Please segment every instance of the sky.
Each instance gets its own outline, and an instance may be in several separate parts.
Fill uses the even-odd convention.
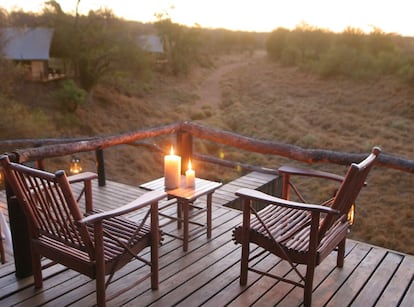
[[[81,0],[79,9],[82,14],[86,14],[90,9],[109,8],[119,17],[144,22],[156,22],[155,13],[167,12],[173,22],[190,26],[197,24],[206,28],[223,28],[234,30],[269,32],[279,27],[294,29],[298,24],[302,23],[336,32],[341,32],[347,27],[359,28],[367,33],[371,32],[374,28],[378,28],[387,33],[395,33],[405,36],[414,36],[414,21],[412,17],[412,7],[411,0],[280,0],[144,0]],[[21,8],[25,11],[41,11],[45,0],[0,0],[0,6],[9,10],[14,8]],[[56,0],[66,13],[74,13],[77,0]]]

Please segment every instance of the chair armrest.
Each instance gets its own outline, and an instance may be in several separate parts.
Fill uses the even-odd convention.
[[[86,212],[89,212],[93,210],[92,186],[92,180],[98,178],[97,174],[92,172],[85,172],[74,175],[68,176],[67,178],[69,183],[72,184],[80,182],[84,182],[84,187],[77,199],[78,203],[81,198],[84,193],[85,195],[85,206]]]
[[[98,221],[111,218],[117,216],[123,215],[136,210],[140,209],[160,200],[166,197],[168,193],[161,191],[151,191],[142,195],[133,201],[125,205],[115,209],[87,216],[78,222],[81,224],[94,223]]]
[[[322,171],[319,171],[310,169],[300,168],[288,166],[281,166],[278,170],[279,174],[283,174],[296,175],[305,176],[316,177],[333,180],[336,181],[341,182],[344,180],[344,176],[342,176]]]
[[[262,192],[256,190],[245,188],[243,188],[236,191],[236,195],[245,198],[252,200],[261,202],[267,204],[273,204],[289,208],[300,210],[312,211],[316,212],[334,214],[339,214],[339,211],[326,206],[314,204],[307,204],[286,200],[278,197],[272,196]]]
[[[97,174],[92,172],[85,172],[74,175],[71,175],[67,177],[70,184],[74,183],[91,180],[98,178]]]

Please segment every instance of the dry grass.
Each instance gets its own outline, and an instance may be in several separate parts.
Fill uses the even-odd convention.
[[[234,71],[222,80],[223,96],[220,116],[211,119],[210,123],[248,136],[294,144],[306,148],[318,148],[349,152],[369,152],[373,145],[380,145],[385,153],[401,156],[410,159],[414,157],[413,137],[414,133],[414,91],[406,86],[391,78],[384,78],[367,82],[358,82],[342,79],[324,80],[316,76],[301,72],[296,68],[283,67],[262,59]],[[357,203],[357,220],[351,236],[364,241],[409,253],[414,254],[414,175],[393,170],[376,168],[371,174],[368,187],[363,190]],[[271,160],[266,157],[257,158],[256,164],[262,165],[277,166],[287,162],[283,160]],[[311,167],[342,173],[346,170],[343,166],[315,165]],[[317,187],[307,184],[305,187],[307,191],[333,190],[323,188],[322,181]],[[299,164],[290,160],[289,164]]]
[[[222,95],[220,103],[206,101],[201,95],[209,90],[197,88],[212,73],[206,69],[195,70],[188,78],[174,79],[160,78],[153,81],[150,93],[137,97],[126,96],[106,89],[97,89],[94,103],[80,108],[76,114],[81,123],[75,127],[67,125],[60,127],[59,135],[67,136],[112,134],[184,120],[196,120],[204,125],[231,131],[256,138],[289,143],[308,148],[318,148],[349,152],[369,152],[372,146],[380,145],[386,153],[413,159],[414,155],[413,137],[414,133],[414,91],[388,77],[367,82],[358,82],[342,79],[324,80],[314,75],[304,73],[295,68],[281,66],[267,61],[265,57],[232,57],[216,59],[217,68],[239,61],[244,62],[223,76],[218,74]],[[394,170],[375,168],[371,174],[368,187],[364,189],[357,203],[356,223],[351,234],[356,239],[408,253],[414,254],[414,175]],[[144,148],[122,147],[105,150],[105,163],[107,178],[131,184],[138,184],[162,175],[162,159]],[[219,156],[222,151],[227,159],[264,166],[277,167],[283,164],[301,164],[294,161],[238,151],[207,143],[197,143],[195,150]],[[218,180],[227,181],[241,174],[236,170],[223,170],[216,166],[196,164],[199,175]],[[322,182],[311,183],[303,182],[306,195],[315,190],[329,195],[335,188]],[[86,170],[94,170],[95,165],[93,153],[80,154]],[[312,167],[344,174],[346,167],[325,164]],[[163,148],[167,148],[174,139],[169,137],[153,141]],[[66,164],[69,158],[58,158],[50,166]],[[317,201],[323,197],[309,195],[311,199]],[[201,97],[206,104],[200,106]]]

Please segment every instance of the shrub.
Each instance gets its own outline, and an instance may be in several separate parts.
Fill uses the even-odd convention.
[[[276,60],[285,65],[295,65],[303,69],[318,73],[323,77],[342,76],[358,80],[378,77],[381,74],[398,74],[406,83],[414,84],[414,60],[404,61],[405,56],[398,47],[395,35],[387,34],[376,28],[368,35],[364,34],[360,29],[348,28],[341,34],[336,34],[312,27],[304,23],[291,31],[281,28],[274,31],[268,37],[266,45],[269,58]]]
[[[61,88],[52,92],[52,96],[59,101],[63,110],[70,112],[75,112],[79,104],[85,103],[86,91],[78,87],[72,79],[68,79],[61,83]]]
[[[321,56],[319,63],[315,69],[322,77],[329,77],[342,75],[356,80],[370,78],[377,75],[380,71],[380,70],[373,56],[365,52],[360,52],[353,48],[343,45],[333,47],[327,52]]]
[[[414,87],[414,65],[412,64],[407,64],[400,68],[400,69],[398,73],[402,80],[408,84],[413,85]]]
[[[266,49],[268,54],[271,59],[276,60],[280,59],[281,56],[284,49],[286,48],[287,38],[290,32],[290,31],[284,28],[278,28],[272,32],[266,42]]]
[[[329,77],[344,74],[353,64],[356,54],[355,49],[345,46],[337,46],[333,47],[321,56],[319,67],[316,68],[320,75],[324,77]]]
[[[381,72],[385,74],[393,74],[397,72],[401,66],[401,54],[398,52],[385,52],[385,51],[379,53],[376,59],[377,63],[376,65]]]
[[[397,73],[398,73],[398,76],[405,82],[410,85],[414,86],[414,58],[412,55],[411,57],[407,57],[401,66]]]
[[[281,55],[281,59],[280,60],[282,64],[290,66],[291,65],[297,65],[301,63],[302,59],[302,53],[300,49],[293,47],[288,47],[284,49]]]

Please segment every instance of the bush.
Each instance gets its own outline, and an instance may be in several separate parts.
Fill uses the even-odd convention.
[[[266,42],[266,49],[269,56],[272,60],[279,60],[281,57],[283,51],[286,47],[287,42],[287,38],[290,32],[289,30],[282,28],[278,28],[272,32]]]
[[[312,27],[307,24],[303,24],[291,31],[280,28],[272,32],[267,39],[266,45],[269,58],[285,65],[295,65],[303,69],[317,73],[324,77],[343,76],[357,80],[375,78],[382,74],[398,74],[406,83],[414,84],[414,59],[407,60],[403,52],[399,48],[395,35],[387,34],[376,28],[368,35],[364,34],[360,29],[348,28],[341,34],[335,34]]]
[[[315,68],[319,74],[324,77],[328,77],[340,75],[345,73],[353,64],[356,54],[355,49],[345,46],[338,46],[332,48],[325,53],[321,56],[319,66]]]
[[[300,49],[293,47],[287,47],[282,52],[280,60],[282,64],[290,66],[293,65],[299,65],[302,61],[302,53]]]
[[[380,52],[377,57],[377,64],[378,68],[382,73],[387,74],[392,74],[397,73],[401,66],[401,54],[398,52]]]
[[[327,52],[321,56],[319,63],[315,69],[322,77],[343,76],[358,80],[370,78],[376,76],[380,71],[380,70],[374,57],[365,52],[359,52],[353,48],[346,46],[337,46],[332,48]]]
[[[407,57],[403,60],[401,65],[400,68],[397,73],[401,80],[410,85],[414,86],[414,56],[411,56]]]
[[[86,91],[78,87],[72,79],[68,79],[61,83],[61,88],[52,92],[52,96],[60,102],[63,111],[67,111],[72,113],[76,111],[77,107],[81,104],[85,102],[85,98],[87,93]]]
[[[407,64],[400,68],[400,69],[398,73],[401,79],[408,84],[414,86],[414,64]]]

